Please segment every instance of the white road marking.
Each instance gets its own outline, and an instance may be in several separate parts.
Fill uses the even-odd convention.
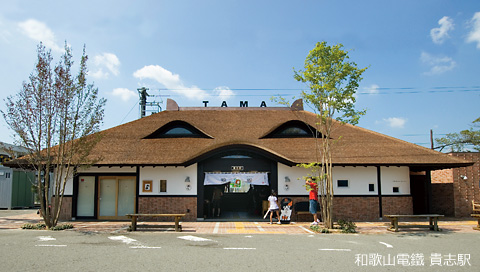
[[[122,242],[128,244],[135,242],[137,242],[137,240],[121,235],[122,236],[112,236],[108,237],[109,239]]]
[[[128,248],[137,249],[159,249],[162,247],[152,247],[140,245],[141,246],[131,246]]]
[[[122,235],[119,236],[113,236],[107,237],[110,239],[115,241],[119,241],[124,243],[128,245],[131,244],[135,244],[129,247],[129,248],[136,249],[159,249],[162,247],[155,247],[145,246],[136,240]]]
[[[38,236],[38,242],[56,241],[56,238],[49,236]],[[37,247],[65,247],[68,245],[53,245],[45,244],[41,244],[39,245],[34,245]]]
[[[379,242],[379,243],[384,245],[388,248],[393,248],[393,246],[384,242]]]
[[[220,224],[218,221],[215,225],[213,232],[214,233],[218,233],[219,228]]]
[[[226,250],[256,250],[256,248],[223,248]]]
[[[314,232],[310,230],[309,230],[306,228],[302,226],[297,226],[309,233],[314,234]]]
[[[190,241],[200,242],[203,241],[212,241],[212,240],[204,238],[194,236],[188,235],[190,236],[182,236],[176,238],[187,240]]]
[[[256,224],[258,229],[260,230],[258,231],[265,231],[261,225],[260,226],[258,222],[255,222],[255,224]]]
[[[39,236],[36,238],[40,239],[37,241],[41,242],[46,241],[54,241],[57,239],[50,236]]]
[[[318,249],[321,251],[351,251],[351,249]]]

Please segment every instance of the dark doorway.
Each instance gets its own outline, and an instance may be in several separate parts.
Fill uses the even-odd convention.
[[[430,208],[429,207],[429,197],[430,179],[429,175],[410,175],[410,188],[412,197],[413,211],[414,214],[425,214],[429,213]]]
[[[239,146],[219,151],[198,163],[198,204],[198,217],[207,220],[223,220],[227,221],[244,220],[258,220],[263,218],[262,209],[262,202],[267,199],[271,189],[277,189],[278,185],[277,176],[277,162],[252,148],[248,147],[237,147]],[[226,173],[233,172],[268,172],[269,186],[251,185],[250,188],[244,188],[241,192],[230,190],[229,184],[221,185],[203,185],[206,172],[222,172]],[[214,209],[214,200],[213,202],[214,191],[220,187],[223,193],[219,206],[220,210],[220,217]]]

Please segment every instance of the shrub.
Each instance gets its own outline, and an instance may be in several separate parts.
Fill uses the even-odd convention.
[[[27,223],[26,223],[20,227],[23,229],[34,229],[35,227],[35,225]]]
[[[21,226],[22,229],[27,229],[42,230],[46,229],[46,225],[44,223],[40,223],[34,224],[27,223]],[[62,225],[58,225],[50,229],[55,231],[58,230],[72,229],[74,226],[71,224],[60,224]]]
[[[46,225],[42,223],[33,224],[27,223],[26,223],[20,227],[23,229],[30,229],[41,230],[46,228]]]
[[[61,224],[63,225],[58,225],[52,228],[51,230],[55,231],[68,229],[72,229],[74,226],[71,224]]]
[[[340,227],[342,233],[356,233],[356,227],[357,227],[355,223],[351,221],[347,220],[343,220],[341,219],[337,222]]]
[[[318,225],[312,225],[311,224],[310,229],[313,231],[317,233],[330,233],[330,230],[327,228],[322,227]]]
[[[330,233],[330,230],[327,228],[322,228],[321,231],[321,233]]]

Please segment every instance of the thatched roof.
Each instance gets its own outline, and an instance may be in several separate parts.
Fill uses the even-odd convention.
[[[93,155],[103,157],[96,165],[143,165],[170,165],[187,166],[200,160],[213,151],[234,146],[242,146],[251,148],[269,155],[284,163],[291,165],[314,161],[314,138],[263,138],[285,122],[293,120],[301,120],[315,127],[316,115],[297,106],[293,109],[282,108],[179,108],[175,102],[170,101],[165,111],[100,132],[104,135],[93,151]],[[338,123],[332,138],[341,138],[335,145],[333,151],[333,161],[335,165],[344,165],[363,166],[370,165],[409,166],[420,169],[436,169],[457,167],[471,165],[467,161],[352,125]],[[203,138],[164,138],[144,139],[171,121],[184,121],[209,137]]]

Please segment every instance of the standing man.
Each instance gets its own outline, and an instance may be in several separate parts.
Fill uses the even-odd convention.
[[[309,189],[309,211],[313,216],[314,221],[310,224],[312,225],[317,225],[320,221],[318,218],[317,214],[318,200],[318,185],[313,177],[308,177],[306,181],[306,187],[308,191]]]
[[[212,216],[215,217],[215,212],[217,209],[217,217],[221,217],[220,216],[221,200],[223,195],[223,190],[220,188],[223,188],[223,184],[221,187],[216,186],[214,189],[214,191],[212,197]]]

